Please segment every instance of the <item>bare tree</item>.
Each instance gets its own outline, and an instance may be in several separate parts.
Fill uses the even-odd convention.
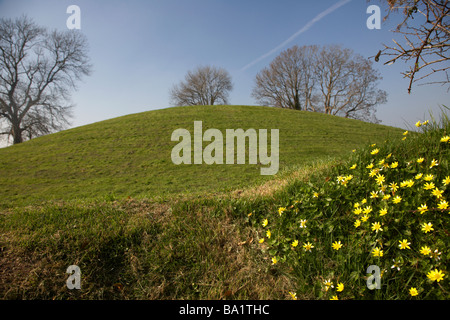
[[[193,71],[189,71],[185,77],[185,80],[179,84],[174,86],[170,91],[171,104],[177,106],[198,105],[228,104],[228,95],[233,87],[231,77],[225,69],[208,66],[203,67],[199,67]]]
[[[257,74],[256,79],[256,85],[251,95],[261,104],[284,108],[289,108],[299,110],[307,110],[313,108],[311,103],[312,97],[312,91],[315,79],[313,69],[313,62],[318,49],[316,46],[307,46],[301,47],[295,46],[284,51],[266,68]]]
[[[66,126],[71,115],[71,105],[67,103],[70,97],[70,91],[76,89],[76,81],[81,80],[82,76],[89,75],[91,68],[87,54],[87,42],[84,36],[76,30],[61,32],[55,31],[49,32],[44,28],[37,25],[27,17],[22,17],[14,20],[1,18],[0,23],[0,123],[2,127],[0,134],[11,136],[14,144],[20,143],[27,139],[62,129]]]
[[[400,11],[404,17],[402,22],[398,24],[394,32],[403,35],[403,41],[393,39],[394,45],[382,45],[385,47],[376,55],[375,60],[378,61],[381,56],[387,56],[386,65],[394,64],[399,59],[409,63],[409,70],[402,73],[404,77],[410,79],[407,93],[411,93],[413,83],[418,82],[435,74],[443,77],[423,84],[439,83],[443,85],[449,84],[450,80],[448,72],[450,68],[450,55],[448,51],[450,47],[450,0],[387,0],[389,6],[388,13],[384,20],[387,20],[391,13]],[[422,72],[419,77],[417,77],[419,72]]]
[[[269,66],[256,75],[256,83],[252,95],[261,104],[278,107],[321,112],[374,122],[378,122],[375,116],[375,109],[377,105],[386,102],[386,92],[376,89],[377,84],[381,77],[372,67],[372,62],[366,60],[349,49],[343,49],[339,46],[326,46],[321,48],[317,46],[295,46],[281,53]]]
[[[387,94],[385,91],[376,89],[378,82],[382,78],[379,74],[372,66],[372,62],[355,53],[349,49],[344,49],[339,46],[326,46],[320,52],[316,64],[315,70],[317,79],[319,95],[317,109],[327,114],[338,115],[348,118],[354,118],[372,122],[380,122],[375,118],[376,106],[387,102]]]

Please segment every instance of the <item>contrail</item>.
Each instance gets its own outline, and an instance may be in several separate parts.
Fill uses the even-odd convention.
[[[242,72],[264,59],[273,54],[285,46],[292,41],[297,37],[308,30],[316,23],[339,8],[352,1],[353,0],[342,0],[337,3],[331,7],[324,11],[319,14],[305,25],[305,26],[290,37],[279,45],[260,57],[253,61],[248,64],[241,69]]]

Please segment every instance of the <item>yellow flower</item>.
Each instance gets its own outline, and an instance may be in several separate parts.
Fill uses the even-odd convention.
[[[266,220],[263,220],[262,225],[264,227],[266,227],[268,224],[268,219],[264,219]]]
[[[448,208],[448,202],[445,200],[441,200],[439,204],[438,205],[438,209],[445,210]]]
[[[363,213],[366,214],[370,214],[368,213],[372,212],[372,208],[371,206],[367,206],[363,209]]]
[[[443,280],[443,279],[445,275],[441,270],[434,269],[436,270],[431,270],[427,275],[427,276],[430,280],[439,282],[439,281]]]
[[[399,244],[400,242],[399,246],[401,250],[408,249],[410,249],[409,244],[410,246],[410,242],[407,241],[407,239],[403,239],[401,242],[399,239]]]
[[[289,293],[290,297],[291,295],[292,300],[297,300],[297,296],[296,293],[290,292]]]
[[[423,223],[422,228],[421,230],[425,233],[427,233],[434,230],[432,227],[433,226],[432,223],[429,222],[427,225],[427,223]]]
[[[425,181],[430,181],[434,179],[434,175],[430,174],[427,174],[424,178]]]
[[[285,207],[280,207],[278,210],[279,215],[281,216],[282,214],[286,209]]]
[[[274,265],[278,262],[277,257],[273,257],[272,260],[272,265]]]
[[[372,177],[373,177],[378,174],[379,170],[380,169],[371,169],[370,173],[369,171],[369,176]]]
[[[397,195],[397,196],[394,197],[392,201],[393,201],[394,204],[396,204],[400,203],[402,199],[401,197]]]
[[[385,177],[382,175],[378,174],[376,178],[377,185],[378,184],[383,184],[384,180],[385,182]]]
[[[333,284],[334,283],[330,281],[332,280],[325,280],[324,283],[325,287],[325,291],[327,291],[331,288],[334,288]]]
[[[343,283],[339,283],[338,282],[336,291],[338,292],[342,292],[344,289],[344,285]]]
[[[383,250],[379,250],[381,249],[377,247],[378,248],[374,248],[372,252],[372,255],[375,257],[382,257],[383,255]]]
[[[435,184],[432,182],[428,183],[425,183],[424,188],[424,190],[430,190],[435,188]]]
[[[386,215],[388,212],[387,213],[387,208],[384,208],[379,211],[379,215],[382,216]]]
[[[416,175],[415,178],[417,180],[421,179],[423,175],[423,173],[420,173]]]
[[[447,135],[447,136],[442,137],[440,141],[444,143],[447,142],[449,142],[450,140],[450,136]]]
[[[319,193],[318,192],[314,192],[313,197],[318,198],[319,197]]]
[[[361,224],[361,222],[358,218],[354,223],[355,228],[358,228]]]
[[[410,132],[406,131],[402,134],[405,136]]]
[[[432,194],[438,198],[438,199],[442,198],[442,195],[443,191],[442,191],[437,188],[435,188],[432,192]]]
[[[339,300],[337,296],[338,295],[335,295],[331,297],[330,300]]]
[[[442,180],[442,182],[445,186],[446,185],[450,184],[450,176],[447,176],[446,178]]]
[[[396,161],[397,162],[393,162],[390,167],[393,168],[397,168],[398,166],[398,162]]]
[[[358,207],[354,209],[354,214],[358,215],[361,214],[362,210],[362,208],[360,207]]]
[[[269,240],[271,237],[271,231],[269,230],[267,230],[266,235]]]
[[[427,125],[429,122],[429,120],[426,120],[426,121],[421,124],[423,125]]]
[[[264,242],[264,238],[261,238],[259,241],[260,245],[261,244]]]
[[[394,182],[389,185],[389,186],[393,192],[396,192],[398,190],[398,186],[397,183]]]
[[[420,214],[422,214],[428,211],[428,208],[426,204],[422,204],[421,206],[417,208],[419,210]]]
[[[375,164],[371,163],[365,167],[368,169],[371,169],[375,166],[373,165]]]
[[[369,216],[367,214],[363,216],[362,215],[361,220],[362,222],[366,222],[368,220]]]
[[[371,191],[370,199],[371,198],[378,198],[378,192],[376,191]]]
[[[418,127],[420,127],[422,125],[421,121],[417,121],[419,122],[416,122],[415,126]]]
[[[295,248],[296,247],[298,246],[298,240],[294,240],[291,244],[291,246]]]
[[[304,243],[303,246],[303,247],[305,251],[310,251],[311,253],[311,249],[315,247],[309,242],[308,243]]]
[[[343,245],[342,246],[341,241],[336,241],[332,244],[332,248],[335,250],[339,250]]]
[[[379,151],[379,149],[375,149],[371,151],[371,154],[374,155],[378,153]]]
[[[300,228],[306,228],[306,224],[307,220],[305,219],[301,220],[300,221]]]
[[[378,162],[379,165],[383,165],[385,163],[385,159],[383,159]]]
[[[422,158],[419,158],[417,159],[417,163],[422,163],[424,160],[424,158],[420,157]]]
[[[430,165],[430,168],[432,168],[439,165],[438,161],[434,159],[433,159]]]
[[[364,198],[361,202],[361,204],[363,204],[367,203],[367,200],[365,199]]]
[[[409,291],[410,295],[413,296],[417,296],[419,294],[416,288],[412,287],[411,287]]]
[[[390,194],[386,194],[383,196],[383,200],[387,200],[390,199],[391,195]]]
[[[358,164],[355,164],[353,165],[348,169],[352,170],[356,169],[357,165]]]
[[[424,255],[429,255],[431,253],[431,249],[427,246],[422,246],[421,250],[420,251],[421,254]]]
[[[382,231],[383,231],[379,222],[376,222],[372,223],[372,231],[377,231],[375,232]]]

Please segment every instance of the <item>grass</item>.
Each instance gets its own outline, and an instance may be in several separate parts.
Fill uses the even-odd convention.
[[[97,194],[64,198],[64,192],[55,193],[57,201],[38,202],[36,198],[15,197],[6,192],[3,204],[8,208],[0,213],[0,297],[4,299],[289,299],[293,295],[300,299],[328,299],[336,295],[339,299],[448,299],[448,241],[449,219],[448,210],[436,210],[436,197],[423,189],[424,181],[416,179],[413,188],[403,187],[397,192],[404,200],[399,206],[381,198],[370,198],[372,190],[380,192],[380,188],[366,167],[371,161],[385,177],[386,183],[406,181],[421,173],[434,175],[434,181],[448,201],[448,189],[442,182],[448,174],[449,145],[440,141],[450,130],[448,118],[442,117],[442,122],[431,121],[420,133],[409,133],[403,142],[403,131],[324,116],[321,121],[346,121],[329,126],[334,136],[346,124],[351,129],[359,126],[367,132],[366,139],[358,143],[350,137],[343,138],[341,146],[345,151],[338,157],[330,157],[331,152],[317,158],[297,155],[304,148],[290,147],[286,152],[302,163],[285,163],[282,172],[268,180],[248,179],[232,185],[234,190],[226,193],[226,184],[216,183],[213,169],[207,179],[200,179],[202,192],[192,191],[191,197],[144,197],[150,192],[116,192],[113,196],[97,184]],[[366,285],[368,265],[378,265],[382,271],[382,290],[369,290]],[[68,265],[78,265],[81,270],[81,290],[68,290],[66,286]],[[354,222],[362,217],[354,213],[356,202],[362,207],[371,206],[372,210],[367,220],[355,229]],[[441,252],[440,259],[426,257],[417,251],[425,244]],[[256,118],[268,120],[284,110],[256,108],[252,112],[263,112]],[[287,140],[300,141],[310,134],[293,128]],[[435,268],[445,273],[444,279],[438,282],[428,278],[427,274]],[[243,107],[223,107],[223,113],[241,113],[240,118],[249,110]],[[397,245],[404,238],[411,242],[411,249],[400,250]],[[416,210],[425,200],[430,210],[422,215]],[[424,222],[433,224],[433,232],[424,233],[421,229]],[[176,124],[175,128],[192,126],[193,118]],[[373,257],[372,250],[379,246],[384,252],[383,257]],[[370,228],[378,220],[384,230],[377,233]],[[151,113],[129,116],[131,124]],[[337,251],[330,246],[334,241],[341,241],[343,247]],[[262,128],[270,124],[253,122],[247,127]],[[299,122],[310,114],[291,113]],[[236,166],[236,177],[245,175],[244,167]],[[379,211],[384,205],[388,205],[388,214],[379,217]],[[302,247],[306,241],[314,246],[309,253]],[[417,288],[419,295],[413,297],[408,293],[411,287]],[[391,269],[392,259],[396,260],[402,269]],[[335,286],[327,290],[324,281],[329,279]],[[83,150],[88,154],[95,151],[86,143]],[[128,117],[113,120],[121,127]],[[19,148],[37,148],[31,141]],[[324,141],[315,146],[329,152]],[[110,166],[126,155],[122,154],[111,160]],[[344,284],[343,292],[336,292],[338,282]],[[321,140],[319,134],[309,139],[310,143]],[[429,168],[433,158],[438,161],[439,166]],[[45,147],[47,142],[44,138],[35,139]],[[300,228],[300,220],[306,220],[306,228]],[[58,134],[46,138],[57,142]],[[424,157],[423,165],[416,162],[418,157]],[[87,132],[88,126],[73,130]],[[185,166],[186,179],[190,178],[189,169]],[[106,148],[107,142],[98,145],[99,149]],[[107,138],[119,129],[108,131]],[[379,148],[378,154],[371,154],[374,148]],[[379,162],[384,159],[389,169]],[[393,162],[398,162],[398,167],[391,168]],[[306,123],[313,123],[314,114]],[[104,165],[104,171],[114,170]],[[387,187],[384,193],[393,195]],[[291,246],[296,239],[299,246]],[[162,185],[166,178],[161,175]],[[82,157],[79,162],[89,160]]]
[[[192,134],[194,120],[202,120],[204,132],[207,128],[217,128],[224,134],[226,129],[280,129],[280,172],[288,172],[297,166],[302,166],[315,161],[344,155],[357,147],[370,142],[380,142],[400,131],[399,129],[321,114],[263,107],[239,106],[216,106],[212,107],[185,107],[164,109],[125,116],[37,138],[22,144],[0,149],[0,207],[4,208],[37,204],[46,201],[100,199],[121,199],[129,196],[135,198],[170,198],[176,195],[192,196],[209,194],[213,192],[223,192],[260,184],[272,178],[260,176],[260,165],[174,165],[171,160],[171,150],[177,143],[171,141],[171,134],[177,128],[187,128]]]

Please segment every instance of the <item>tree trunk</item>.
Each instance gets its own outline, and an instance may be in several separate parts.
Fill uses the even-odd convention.
[[[18,121],[14,121],[12,125],[12,129],[11,131],[13,138],[13,144],[18,144],[23,142],[22,131],[20,127],[20,123]]]

